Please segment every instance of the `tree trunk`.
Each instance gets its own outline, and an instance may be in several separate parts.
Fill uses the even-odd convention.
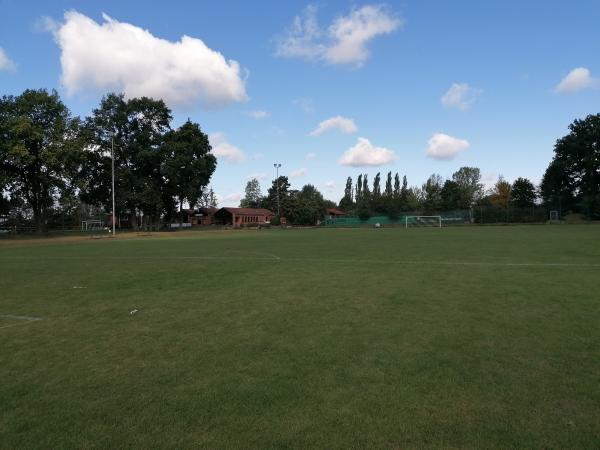
[[[183,200],[180,200],[180,224],[179,228],[180,230],[183,229]]]
[[[129,215],[130,219],[130,222],[132,230],[137,230],[138,224],[137,215],[134,211],[134,213]]]

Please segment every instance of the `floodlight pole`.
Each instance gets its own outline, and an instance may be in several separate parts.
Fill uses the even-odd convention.
[[[116,236],[115,219],[115,172],[114,149],[114,131],[111,135],[111,155],[112,189],[112,236],[114,237]]]
[[[276,168],[276,172],[277,192],[277,216],[280,220],[280,207],[279,188],[279,180],[278,171],[281,166],[281,164],[279,163],[275,163],[274,166]]]

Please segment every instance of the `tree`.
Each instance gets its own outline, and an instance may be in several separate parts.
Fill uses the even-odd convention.
[[[441,176],[437,174],[432,174],[423,186],[424,198],[423,206],[426,212],[433,212],[441,210],[442,202],[441,194],[442,190],[442,182],[443,180]]]
[[[294,224],[305,225],[314,225],[319,221],[323,220],[325,212],[325,201],[322,195],[313,185],[307,184],[296,194],[296,207],[293,212],[293,216],[289,218]]]
[[[393,191],[394,197],[398,199],[400,196],[401,191],[400,186],[400,178],[398,173],[396,173],[394,179],[394,189]]]
[[[452,175],[452,180],[458,184],[460,191],[460,201],[458,205],[459,209],[468,209],[483,196],[484,187],[481,181],[480,169],[473,167],[462,167]]]
[[[198,202],[201,193],[208,184],[211,177],[216,168],[217,162],[215,157],[211,152],[211,147],[207,135],[202,132],[199,125],[188,120],[180,128],[167,132],[164,138],[164,143],[162,147],[162,172],[169,192],[174,194],[179,203],[179,209],[181,214],[184,202],[188,203],[190,207],[194,207]]]
[[[494,186],[492,193],[489,198],[491,204],[496,207],[504,209],[508,209],[511,201],[511,184],[504,180],[503,176],[500,176]]]
[[[531,181],[526,178],[518,177],[513,183],[511,189],[511,202],[513,206],[521,208],[529,208],[534,206],[537,198],[537,195],[535,187]]]
[[[392,171],[388,172],[386,181],[384,195],[390,200],[393,196],[392,176]]]
[[[49,210],[62,192],[70,188],[70,182],[76,176],[81,155],[80,147],[77,143],[79,132],[79,120],[72,118],[68,109],[61,101],[55,90],[50,94],[45,90],[27,90],[18,96],[4,96],[0,100],[0,175],[11,196],[25,199],[32,212],[36,231],[41,232],[46,229]]]
[[[145,226],[158,223],[162,214],[175,210],[175,194],[164,180],[163,171],[165,154],[163,148],[166,133],[170,130],[171,112],[162,100],[155,100],[144,97],[125,100],[123,95],[109,94],[103,98],[100,105],[86,120],[85,126],[88,151],[86,161],[86,181],[82,188],[82,197],[88,204],[101,205],[110,210],[111,138],[114,136],[116,195],[116,210],[130,215],[133,228],[138,228],[140,218],[144,218]],[[195,133],[189,126],[185,131]],[[205,145],[201,144],[202,151],[206,149]],[[199,140],[204,141],[200,135]]]
[[[446,210],[453,210],[460,209],[461,205],[461,190],[457,182],[450,180],[446,180],[443,186],[440,194],[441,196],[441,200],[442,208]]]
[[[352,182],[352,178],[348,176],[346,183],[344,191],[344,195],[339,204],[340,209],[347,212],[352,210],[354,206],[353,197]]]
[[[218,203],[216,196],[212,188],[208,188],[204,187],[201,192],[199,197],[198,204],[199,208],[216,208]]]
[[[262,200],[262,196],[260,184],[257,178],[253,178],[247,182],[245,189],[245,196],[240,202],[240,207],[247,208],[258,208]]]
[[[554,149],[554,157],[544,175],[542,183],[542,193],[545,203],[550,204],[554,207],[559,206],[559,209],[575,209],[590,218],[600,218],[600,114],[586,116],[584,120],[575,120],[569,127],[570,133],[556,141]]]
[[[363,185],[362,178],[362,174],[359,174],[357,179],[355,196],[355,200],[358,204],[358,202],[362,197],[362,189]]]
[[[405,174],[403,177],[402,186],[400,190],[400,195],[399,199],[400,209],[402,211],[408,211],[412,209],[409,205],[409,191],[408,187],[407,178]]]
[[[372,210],[380,213],[384,212],[385,208],[382,203],[381,186],[381,177],[379,171],[375,177],[373,183],[373,188],[371,200],[371,206]]]
[[[277,194],[279,188],[279,197],[280,213],[281,217],[285,217],[291,220],[293,213],[293,196],[289,189],[291,186],[287,176],[282,175],[277,179],[273,180],[272,185],[268,190],[267,198],[265,199],[267,208],[273,211],[277,212],[278,207]]]

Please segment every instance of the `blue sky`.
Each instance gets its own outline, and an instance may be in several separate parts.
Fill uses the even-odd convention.
[[[351,1],[176,2],[54,1],[0,0],[0,94],[18,94],[27,88],[57,89],[74,114],[87,115],[107,91],[163,96],[173,110],[176,127],[189,117],[210,135],[221,160],[211,183],[224,205],[237,205],[249,176],[258,175],[264,192],[274,177],[273,162],[279,162],[295,188],[312,182],[331,200],[340,200],[347,175],[397,172],[408,175],[409,185],[421,184],[432,172],[448,177],[462,165],[479,166],[489,186],[500,174],[510,181],[521,175],[538,182],[551,158],[554,141],[566,133],[571,120],[598,112],[600,93],[600,27],[600,1],[476,1],[410,0],[382,3]],[[182,35],[192,38],[182,44]]]

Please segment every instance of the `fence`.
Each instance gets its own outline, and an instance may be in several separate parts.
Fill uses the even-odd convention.
[[[455,210],[457,211],[435,212],[429,212],[426,214],[422,212],[412,212],[401,215],[396,219],[393,219],[388,216],[372,216],[367,219],[363,220],[357,217],[346,217],[326,219],[323,225],[330,227],[349,227],[372,226],[378,223],[382,226],[405,226],[407,216],[410,217],[426,215],[431,216],[440,216],[442,221],[443,226],[455,225],[471,223],[472,219],[471,211],[467,210]]]
[[[437,211],[430,212],[418,211],[407,213],[400,216],[396,220],[392,219],[388,216],[373,216],[363,220],[357,217],[347,217],[326,219],[323,225],[330,227],[349,227],[372,226],[378,223],[382,226],[402,226],[405,222],[407,216],[417,216],[421,215],[436,216],[440,216],[442,221],[442,226],[473,224],[518,223],[544,223],[549,220],[549,211],[545,208],[538,206],[527,208],[500,208],[488,206],[477,206],[469,210]]]

